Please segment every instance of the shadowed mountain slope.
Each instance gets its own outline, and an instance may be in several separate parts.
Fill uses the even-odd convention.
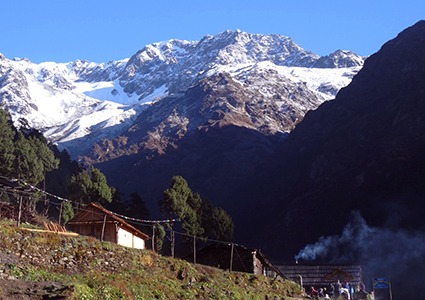
[[[409,229],[424,229],[425,163],[425,21],[421,21],[402,32],[394,39],[386,43],[378,52],[367,59],[362,70],[354,77],[350,85],[340,91],[335,100],[324,103],[317,110],[308,112],[304,119],[283,143],[282,149],[248,183],[238,196],[244,199],[248,208],[244,213],[248,222],[236,226],[243,229],[246,239],[252,238],[252,232],[257,232],[255,241],[262,243],[262,249],[276,258],[289,258],[297,253],[305,244],[314,242],[320,236],[339,233],[348,220],[352,210],[359,210],[369,224]],[[253,218],[262,222],[252,223]]]

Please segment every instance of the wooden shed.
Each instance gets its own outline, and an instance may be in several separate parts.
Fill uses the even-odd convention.
[[[290,279],[297,282],[302,281],[302,285],[306,291],[309,291],[311,287],[317,288],[322,287],[330,287],[331,284],[335,284],[338,280],[342,283],[348,282],[350,286],[355,289],[363,282],[361,265],[327,264],[314,265],[300,264],[289,264],[287,265],[276,265],[276,267]]]
[[[233,244],[213,243],[201,249],[196,252],[196,263],[202,264],[227,270],[258,274],[273,278],[279,276],[282,278],[287,279],[284,275],[267,260],[260,250],[247,248],[241,245]],[[193,262],[193,255],[185,258],[188,261]]]
[[[142,249],[146,249],[146,241],[150,238],[148,236],[136,228],[95,203],[90,203],[78,212],[67,224],[68,229],[82,235],[91,236],[101,240],[113,242],[120,245],[133,248]]]

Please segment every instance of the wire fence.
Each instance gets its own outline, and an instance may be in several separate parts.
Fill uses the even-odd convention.
[[[150,246],[150,250],[157,251],[155,227],[159,225],[167,225],[163,227],[166,233],[163,241],[169,241],[169,243],[163,243],[161,254],[180,257],[186,257],[193,254],[193,262],[196,263],[196,253],[199,248],[212,243],[221,244],[231,246],[232,250],[232,257],[234,252],[238,256],[238,252],[234,250],[234,246],[241,246],[232,242],[213,239],[208,237],[200,236],[194,236],[174,229],[174,224],[177,223],[176,227],[180,228],[179,223],[176,219],[156,220],[148,220],[129,217],[112,211],[106,210],[109,213],[123,219],[128,223],[136,226],[140,230],[151,237],[152,243]],[[59,203],[51,199],[46,199],[44,205],[53,205],[57,207],[61,206],[58,220],[59,226],[61,222],[61,213],[64,202],[67,202],[71,204],[73,210],[78,212],[83,211],[90,212],[93,214],[103,218],[106,213],[85,209],[86,204],[64,198],[54,195],[39,188],[29,184],[21,180],[12,179],[12,181],[18,182],[36,191],[60,201]],[[8,195],[15,195],[14,191],[4,190]]]
[[[83,211],[97,215],[105,221],[108,213],[117,217],[124,219],[126,223],[131,224],[151,238],[152,242],[151,245],[146,244],[152,251],[158,252],[156,241],[155,230],[156,226],[162,226],[166,233],[164,240],[163,246],[160,252],[162,255],[181,258],[194,263],[198,263],[197,258],[198,249],[204,249],[208,248],[207,246],[221,247],[220,263],[215,262],[215,266],[208,261],[199,263],[234,271],[238,271],[254,273],[253,258],[257,250],[245,248],[245,247],[232,241],[224,241],[202,236],[193,236],[175,229],[181,227],[181,223],[174,219],[168,220],[144,220],[125,216],[112,211],[104,210],[107,212],[87,210],[84,204],[57,196],[25,183],[25,185],[50,197],[38,202],[43,203],[48,206],[52,205],[56,207],[61,206],[60,211],[62,210],[64,202],[70,203],[74,211],[78,212]],[[0,186],[0,192],[6,192],[7,194],[16,196],[15,192],[8,190],[1,190]],[[19,210],[20,211],[23,197],[19,195]],[[58,222],[60,226],[61,217],[59,212]],[[103,228],[102,235],[100,239],[103,240]],[[49,198],[52,198],[60,201],[55,201]],[[25,195],[29,198],[32,197]]]

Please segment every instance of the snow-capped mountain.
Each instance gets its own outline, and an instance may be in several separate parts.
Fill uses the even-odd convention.
[[[341,88],[347,85],[362,66],[364,60],[353,52],[339,50],[329,56],[321,57],[304,50],[287,37],[278,35],[267,35],[249,34],[238,30],[223,32],[215,36],[207,35],[199,41],[189,41],[171,40],[146,46],[128,59],[100,64],[79,60],[64,64],[50,62],[35,64],[25,59],[9,60],[0,54],[0,100],[3,106],[9,110],[15,123],[19,126],[19,118],[25,118],[30,126],[42,130],[47,138],[61,147],[66,147],[74,157],[87,151],[92,144],[106,138],[111,139],[127,131],[137,119],[140,126],[142,112],[145,119],[152,121],[161,101],[175,105],[166,109],[162,103],[162,114],[157,114],[158,124],[167,122],[175,108],[188,92],[202,82],[221,74],[239,90],[244,90],[243,105],[232,105],[232,100],[221,94],[221,104],[205,108],[212,103],[204,100],[194,122],[194,110],[179,111],[179,117],[186,130],[207,124],[216,108],[226,107],[224,114],[235,113],[249,121],[238,124],[266,133],[289,132],[308,110],[314,109],[324,101],[332,99]],[[208,109],[212,114],[203,114]],[[151,128],[148,132],[156,131]]]

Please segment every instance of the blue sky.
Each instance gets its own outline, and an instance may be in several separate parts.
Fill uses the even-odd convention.
[[[63,1],[53,0],[20,0],[18,1],[3,1],[1,8],[0,27],[0,52],[10,59],[17,57],[26,57],[33,62],[37,63],[45,61],[66,62],[81,59],[98,62],[128,58],[145,45],[170,39],[199,40],[206,34],[215,35],[227,29],[232,30],[239,29],[248,33],[265,34],[279,34],[291,37],[300,46],[319,55],[326,55],[338,49],[353,51],[360,55],[369,55],[379,50],[383,43],[393,38],[402,30],[425,18],[425,1],[418,0],[358,1],[309,0],[303,1],[269,0],[216,0],[212,1],[192,0],[162,0],[157,1],[133,0],[110,1],[84,0]]]

